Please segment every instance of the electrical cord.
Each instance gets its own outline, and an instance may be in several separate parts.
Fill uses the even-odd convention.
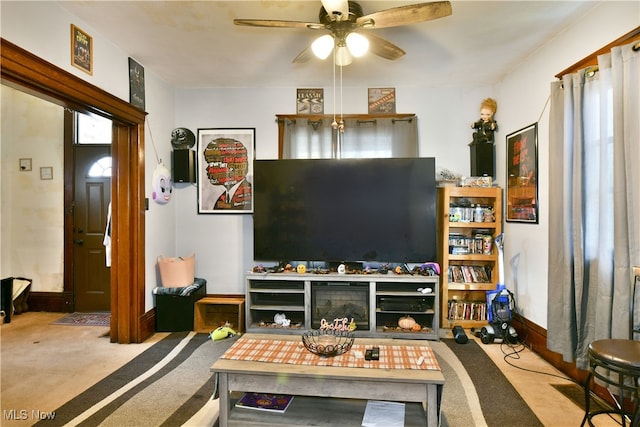
[[[524,338],[518,337],[517,342],[513,343],[506,339],[503,339],[500,345],[500,349],[503,354],[503,360],[511,367],[527,372],[554,377],[568,381],[580,387],[583,392],[585,391],[585,385],[580,383],[569,376],[561,375],[525,368],[515,364],[510,360],[517,360],[521,359],[520,353],[524,351],[526,348],[533,349],[526,344],[528,336],[529,329],[524,321],[520,321],[525,333]],[[512,317],[517,316],[522,320],[522,316],[519,311],[514,294],[507,290],[510,296],[510,301],[512,309]],[[592,391],[589,390],[590,397],[598,404],[603,407],[614,409],[610,404]],[[606,414],[617,424],[622,425],[612,414]]]

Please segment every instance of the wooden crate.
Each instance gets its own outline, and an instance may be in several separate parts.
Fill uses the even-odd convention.
[[[222,325],[226,322],[230,324],[232,329],[239,333],[245,330],[244,322],[245,302],[244,297],[228,297],[223,296],[219,297],[206,297],[201,299],[196,302],[194,310],[194,331],[200,333],[208,333]]]

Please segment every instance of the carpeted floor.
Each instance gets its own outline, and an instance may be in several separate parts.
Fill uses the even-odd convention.
[[[56,410],[56,419],[39,421],[38,426],[60,426],[64,425],[85,426],[120,426],[124,425],[147,426],[180,426],[211,425],[217,416],[217,407],[206,409],[212,402],[211,397],[215,387],[215,380],[209,369],[213,362],[230,347],[236,338],[213,342],[204,334],[172,333],[118,370]],[[518,393],[486,354],[472,341],[465,345],[458,345],[452,339],[439,342],[429,342],[435,352],[446,381],[442,403],[442,427],[451,427],[479,425],[496,426],[514,425],[523,426],[542,426],[540,422]],[[197,413],[203,406],[209,413],[209,422],[201,424],[193,420],[204,412]]]
[[[84,326],[110,326],[110,312],[73,312],[51,323],[53,325],[61,325]]]

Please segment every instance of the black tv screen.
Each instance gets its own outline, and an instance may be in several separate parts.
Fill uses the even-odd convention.
[[[402,263],[436,261],[436,191],[434,158],[400,158],[396,159],[373,159],[255,160],[254,165],[254,260],[259,261],[298,261]]]

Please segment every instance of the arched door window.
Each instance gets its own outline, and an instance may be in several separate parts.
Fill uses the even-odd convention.
[[[112,160],[111,156],[105,156],[95,161],[91,166],[88,173],[88,177],[92,178],[99,177],[112,177]]]

